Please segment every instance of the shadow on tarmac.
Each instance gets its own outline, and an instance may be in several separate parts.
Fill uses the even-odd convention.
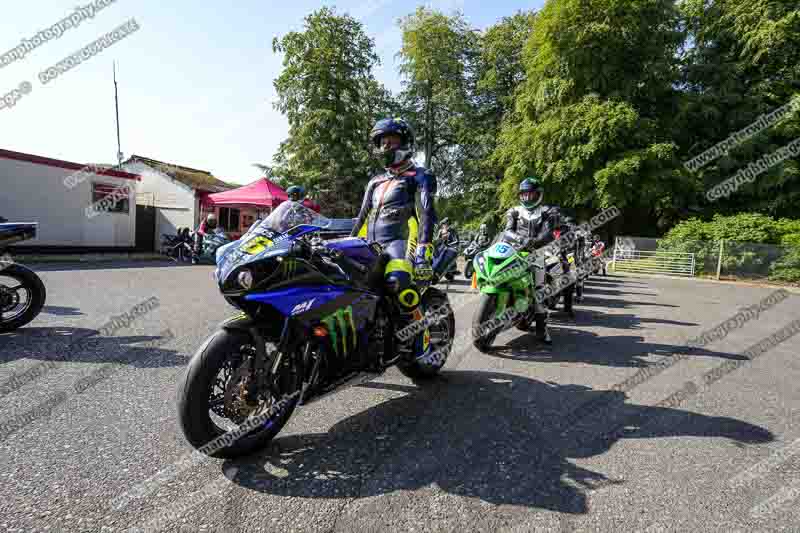
[[[587,403],[599,394],[610,394],[580,386],[547,383],[509,374],[473,371],[444,371],[440,378],[424,388],[376,383],[363,386],[409,392],[405,396],[382,403],[337,423],[328,433],[278,437],[262,452],[221,465],[223,471],[234,465],[239,468],[233,481],[250,490],[283,496],[310,498],[362,498],[425,487],[433,483],[447,492],[496,504],[516,505],[576,514],[588,512],[586,492],[608,485],[625,483],[571,463],[570,459],[592,457],[606,452],[621,438],[657,438],[687,436],[726,438],[738,443],[764,443],[774,440],[774,435],[763,428],[730,418],[705,416],[680,410],[624,403],[625,395],[616,391],[612,407],[599,416],[584,416],[569,427],[562,427],[568,405]],[[377,504],[365,510],[378,516],[388,510]],[[608,434],[608,430],[619,426],[625,429]]]

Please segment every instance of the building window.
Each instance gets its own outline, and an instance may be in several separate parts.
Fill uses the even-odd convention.
[[[129,186],[119,186],[111,184],[92,183],[92,204],[97,204],[107,199],[108,201],[103,205],[108,207],[105,211],[119,213],[129,213]]]
[[[240,223],[240,211],[237,209],[223,207],[219,209],[219,224],[225,232],[235,232],[239,231]]]

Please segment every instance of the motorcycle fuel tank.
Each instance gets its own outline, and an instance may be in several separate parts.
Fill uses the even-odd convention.
[[[377,259],[377,255],[365,240],[357,237],[348,237],[346,238],[334,239],[325,242],[325,245],[340,252],[349,258],[356,261],[365,266],[370,266]]]

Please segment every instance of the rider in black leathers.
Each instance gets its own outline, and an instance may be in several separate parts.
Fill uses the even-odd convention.
[[[305,195],[305,190],[303,186],[297,185],[292,185],[286,190],[289,200],[296,202],[301,202]]]
[[[444,243],[448,243],[458,241],[458,236],[454,228],[450,225],[449,220],[450,219],[446,218],[441,221],[440,225],[440,229],[437,236],[436,240]]]
[[[590,267],[591,254],[589,253],[590,249],[590,242],[591,234],[585,228],[585,221],[583,223],[574,227],[573,230],[575,237],[575,264],[581,266],[585,270]],[[584,297],[584,285],[585,277],[576,282],[575,289],[575,302],[578,303],[582,302]]]
[[[563,245],[559,247],[559,257],[561,261],[563,275],[569,275],[572,269],[568,256],[571,252],[575,261],[575,265],[579,265],[578,257],[576,225],[571,217],[562,214],[560,228],[559,226],[560,236],[564,236]],[[576,287],[576,283],[571,283],[563,289],[564,312],[571,318],[575,318],[573,307],[574,298]]]
[[[486,224],[481,224],[477,235],[474,240],[474,241],[479,249],[485,249],[491,243],[491,239],[488,232],[488,228]]]
[[[522,205],[511,208],[506,215],[505,233],[511,233],[521,244],[521,250],[532,252],[554,241],[554,231],[561,227],[561,213],[557,206],[540,205],[543,198],[543,187],[536,178],[530,177],[522,181],[519,188],[519,197]],[[547,308],[536,298],[535,303],[536,333],[536,339],[547,344],[552,343],[547,326]],[[536,275],[536,287],[544,286],[544,272],[537,268]]]
[[[428,281],[432,278],[431,264],[433,257],[433,232],[437,217],[434,205],[434,200],[437,189],[436,179],[430,171],[415,164],[411,158],[414,152],[414,132],[403,119],[383,119],[376,123],[369,137],[383,159],[386,172],[373,177],[368,184],[361,208],[351,234],[381,245],[388,261],[385,270],[386,289],[396,297],[399,305],[399,330],[424,317],[418,308],[420,297],[413,280]],[[422,345],[422,336],[416,336],[416,346],[402,345],[402,352],[412,351],[416,357],[424,357],[426,353]],[[420,210],[416,208],[416,196],[419,196]]]
[[[436,268],[442,268],[439,264],[440,261],[450,261],[450,266],[441,274],[446,275],[454,276],[457,272],[457,263],[456,261],[458,252],[452,257],[453,249],[458,250],[460,243],[458,234],[450,223],[449,218],[445,217],[440,223],[440,227],[436,237],[434,245],[435,251],[435,257],[433,263]]]

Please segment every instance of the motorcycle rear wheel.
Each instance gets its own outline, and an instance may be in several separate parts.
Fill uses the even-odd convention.
[[[19,289],[26,292],[26,299],[24,307],[8,319],[2,318],[4,314],[0,313],[0,332],[6,332],[15,330],[26,325],[35,319],[43,308],[46,298],[46,289],[40,277],[33,271],[19,264],[13,263],[9,265],[0,265],[0,284],[2,284],[2,278],[10,278],[16,280],[20,284],[9,287],[0,288],[0,312],[4,305],[9,306],[8,312],[12,309],[11,305],[20,298],[15,294]]]
[[[422,381],[429,380],[437,375],[444,366],[453,346],[453,339],[455,335],[455,316],[445,293],[434,288],[430,288],[425,292],[421,305],[421,309],[424,316],[429,310],[444,306],[448,309],[446,319],[430,324],[429,329],[431,334],[439,337],[438,342],[432,339],[433,350],[440,354],[435,364],[427,364],[417,360],[410,361],[401,359],[397,364],[398,369],[408,378]]]

